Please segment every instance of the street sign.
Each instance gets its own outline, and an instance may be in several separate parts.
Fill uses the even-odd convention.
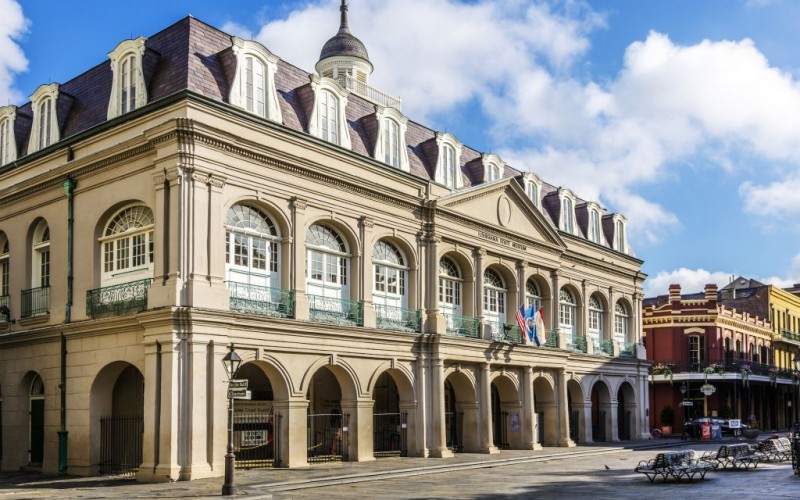
[[[247,389],[249,380],[247,379],[231,379],[229,382],[229,390],[238,389]]]
[[[741,420],[739,419],[730,419],[729,422],[729,428],[733,429],[737,429],[741,428]]]
[[[228,399],[249,399],[250,392],[245,389],[228,389]]]
[[[694,405],[694,402],[692,401],[683,401],[679,403],[679,406],[688,407],[690,407]]]

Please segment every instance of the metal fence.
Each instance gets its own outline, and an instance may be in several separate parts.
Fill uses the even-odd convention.
[[[146,310],[147,306],[148,291],[152,284],[153,279],[144,279],[90,290],[86,291],[86,314],[93,319],[104,317],[127,315]]]
[[[445,412],[445,420],[446,444],[447,448],[454,452],[463,452],[463,412]]]
[[[22,306],[21,311],[21,317],[25,318],[37,315],[49,314],[49,287],[41,287],[21,291]]]
[[[104,475],[125,475],[134,476],[142,462],[143,422],[143,416],[137,415],[135,416],[114,416],[104,417],[100,419],[101,434],[100,439],[100,455],[99,474]]]
[[[480,338],[482,324],[480,318],[464,316],[457,314],[448,314],[444,314],[446,322],[446,334],[449,336],[457,336],[471,338]]]
[[[309,304],[310,320],[323,323],[327,323],[348,326],[363,326],[363,302],[332,298],[315,295],[308,295]]]
[[[417,332],[421,331],[421,309],[409,309],[379,304],[375,304],[376,320],[376,325],[378,329],[412,332]]]
[[[335,413],[327,414],[308,414],[307,441],[308,450],[307,455],[309,463],[348,461],[348,450],[349,442],[348,438],[349,430],[348,426],[349,414]]]
[[[398,456],[407,456],[407,412],[399,413],[377,413],[373,415],[373,442],[374,456],[378,458]]]
[[[235,282],[227,280],[226,284],[229,289],[230,297],[229,306],[231,310],[253,314],[277,317],[293,317],[295,304],[294,291]]]
[[[245,412],[234,413],[233,425],[235,464],[237,469],[246,469],[275,467],[279,465],[279,433],[281,415],[273,413],[270,408],[247,408]]]

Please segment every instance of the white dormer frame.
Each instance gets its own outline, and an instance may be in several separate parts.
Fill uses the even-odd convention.
[[[14,129],[16,117],[17,107],[13,105],[0,107],[0,166],[10,163],[16,160],[18,155]]]
[[[463,178],[461,172],[461,153],[463,145],[452,134],[448,133],[436,132],[436,141],[438,148],[437,162],[435,174],[435,181],[444,185],[451,189],[458,189],[463,187]],[[445,147],[452,148],[453,152],[454,169],[453,176],[454,174],[453,182],[449,184],[446,168]]]
[[[526,195],[537,208],[541,210],[542,190],[542,182],[539,177],[532,173],[523,173],[522,177],[523,181],[523,188]]]
[[[236,69],[234,79],[229,96],[229,102],[233,105],[274,122],[283,123],[282,116],[278,98],[275,77],[278,67],[279,58],[273,54],[261,44],[255,41],[244,40],[234,36],[232,49],[236,59]],[[252,58],[264,67],[264,88],[262,89],[264,102],[264,113],[259,112],[254,102],[252,109],[248,109],[247,90],[247,68],[248,58]],[[257,100],[256,89],[253,88],[253,99]]]
[[[504,178],[503,177],[506,164],[499,156],[493,154],[482,154],[482,161],[484,174],[483,178],[483,182],[490,182]],[[496,169],[497,177],[493,179],[491,177],[491,170]]]
[[[59,83],[41,84],[30,97],[32,105],[33,114],[33,118],[27,154],[30,154],[45,148],[59,141],[60,139],[60,132],[58,124],[57,107],[59,92]]]
[[[387,127],[387,120],[394,121],[398,129],[398,164],[396,167],[406,172],[410,172],[410,166],[405,136],[407,128],[408,118],[403,115],[398,109],[390,107],[376,106],[376,118],[379,124],[378,135],[375,146],[374,157],[377,160],[392,166],[389,160],[387,161],[386,141]]]
[[[586,202],[587,214],[587,232],[586,236],[589,241],[598,244],[605,245],[603,230],[602,225],[603,209],[597,202]]]
[[[627,220],[622,214],[612,214],[614,236],[612,245],[614,250],[618,251],[625,254],[629,253],[627,238]]]
[[[142,68],[146,41],[144,37],[122,41],[113,51],[108,54],[112,71],[112,86],[107,115],[107,119],[111,119],[144,106],[147,102],[147,91]],[[130,106],[130,98],[126,96],[127,103],[123,104],[123,95],[129,91],[129,87],[133,87],[135,91],[133,106]],[[132,67],[125,66],[132,61]]]
[[[577,234],[576,220],[575,215],[575,201],[576,199],[573,193],[567,189],[559,189],[559,202],[560,206],[559,213],[559,229],[570,234]]]
[[[322,135],[322,129],[320,125],[320,103],[323,92],[329,92],[337,101],[336,117],[337,135],[337,139],[334,143],[344,148],[351,149],[352,145],[345,112],[347,106],[347,102],[350,92],[343,88],[333,79],[316,75],[310,75],[311,87],[314,93],[314,101],[309,122],[309,134],[324,139]]]

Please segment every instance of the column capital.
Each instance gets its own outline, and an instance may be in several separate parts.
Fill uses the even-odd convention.
[[[308,205],[307,200],[297,197],[293,197],[291,203],[292,201],[292,208],[296,211],[300,211],[300,212],[304,211],[307,207]]]

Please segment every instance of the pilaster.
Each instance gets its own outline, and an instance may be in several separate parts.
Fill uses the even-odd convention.
[[[309,306],[306,294],[305,272],[306,260],[305,235],[307,220],[306,210],[307,206],[306,200],[295,197],[292,201],[292,237],[294,244],[293,256],[291,264],[292,274],[292,288],[294,292],[295,304],[295,318],[299,320],[309,320]]]
[[[432,425],[430,456],[436,458],[448,458],[454,455],[447,447],[446,438],[445,402],[444,385],[444,365],[442,359],[435,358],[430,360],[431,366],[431,390],[430,390],[432,405],[431,419]]]
[[[479,401],[480,419],[480,452],[492,454],[499,453],[499,450],[493,445],[493,433],[491,403],[491,391],[490,366],[487,362],[480,365],[480,397]]]
[[[344,400],[341,402],[342,408],[342,412],[350,415],[348,425],[348,449],[349,461],[363,462],[375,460],[373,444],[373,413],[374,401],[371,399],[359,399],[357,400]]]

